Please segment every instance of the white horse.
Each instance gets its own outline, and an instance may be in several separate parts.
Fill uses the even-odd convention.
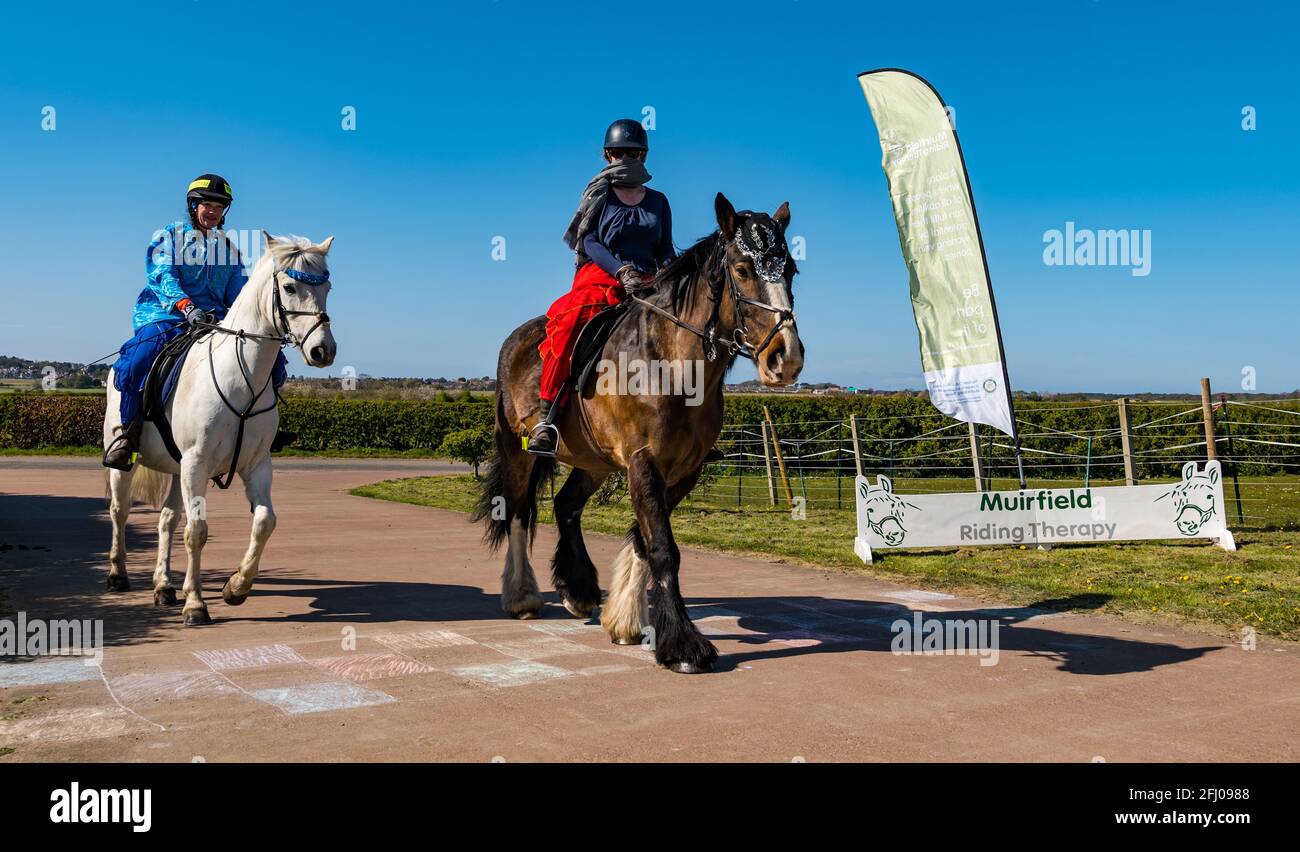
[[[270,376],[279,350],[285,341],[298,347],[307,365],[323,369],[335,361],[336,345],[325,310],[329,287],[326,259],[333,237],[317,245],[298,237],[275,238],[263,232],[268,247],[219,328],[191,348],[166,411],[181,460],[173,461],[155,425],[146,422],[139,446],[139,466],[131,471],[107,471],[113,533],[107,590],[127,591],[125,528],[133,497],[161,505],[157,559],[152,581],[156,605],[175,605],[176,599],[170,568],[172,538],[182,504],[186,513],[184,539],[189,561],[184,582],[184,622],[188,627],[212,622],[202,596],[200,558],[208,533],[205,497],[209,479],[235,472],[241,477],[253,516],[251,540],[238,570],[227,581],[221,593],[228,604],[239,605],[247,598],[257,573],[262,552],[277,523],[271,501],[272,461],[269,451],[279,423]],[[107,447],[120,431],[119,395],[109,380],[103,442]],[[245,422],[241,442],[237,439],[242,413],[252,414]]]

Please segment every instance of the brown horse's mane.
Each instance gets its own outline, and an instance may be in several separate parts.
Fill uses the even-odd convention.
[[[656,275],[657,297],[667,292],[673,312],[679,312],[694,301],[694,285],[703,278],[710,286],[710,298],[716,301],[720,296],[722,277],[712,273],[719,264],[721,257],[720,247],[725,244],[719,239],[720,231],[702,237],[690,248],[682,252]]]

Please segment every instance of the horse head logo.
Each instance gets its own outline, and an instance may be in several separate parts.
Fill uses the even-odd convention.
[[[1195,462],[1187,462],[1182,469],[1182,480],[1156,500],[1171,497],[1175,516],[1174,523],[1180,533],[1186,536],[1194,536],[1217,515],[1217,498],[1220,475],[1220,465],[1218,461],[1208,461],[1201,472],[1197,472]]]
[[[908,508],[920,511],[919,507],[909,503],[893,493],[892,482],[889,477],[882,475],[877,477],[877,483],[874,487],[865,481],[859,486],[868,527],[890,546],[898,546],[902,544],[906,535],[905,518]]]

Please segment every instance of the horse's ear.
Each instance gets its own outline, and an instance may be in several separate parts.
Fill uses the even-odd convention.
[[[718,192],[715,199],[715,211],[720,231],[725,237],[733,234],[737,226],[736,212],[733,206],[723,193]]]
[[[772,218],[780,227],[783,233],[787,228],[790,221],[790,210],[788,201],[783,203],[775,212]]]
[[[319,251],[322,255],[328,254],[334,237],[333,234],[321,242],[317,247]]]
[[[878,486],[887,494],[892,494],[892,482],[890,478],[883,475],[879,475],[877,481]]]
[[[1206,472],[1211,484],[1215,484],[1219,481],[1220,465],[1216,462],[1209,462],[1206,466]]]
[[[275,238],[271,235],[264,229],[262,229],[261,232],[265,245],[269,247],[276,242]]]
[[[1182,469],[1182,481],[1188,481],[1192,479],[1196,472],[1196,463],[1190,461],[1185,463]]]

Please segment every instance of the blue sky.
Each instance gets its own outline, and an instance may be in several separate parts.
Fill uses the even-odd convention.
[[[467,0],[458,4],[180,2],[108,9],[106,4],[8,7],[0,86],[0,355],[89,361],[126,339],[149,235],[182,213],[184,185],[204,171],[223,173],[237,192],[229,226],[335,237],[331,310],[343,365],[371,375],[492,375],[500,339],[569,288],[573,263],[560,238],[582,187],[599,166],[600,135],[611,119],[656,110],[649,169],[674,206],[676,243],[684,247],[713,228],[711,198],[721,189],[740,207],[771,210],[788,199],[808,253],[794,291],[807,358],[803,379],[888,388],[923,387],[906,279],[870,114],[855,73],[875,67],[906,67],[928,78],[955,109],[988,252],[1013,386],[1025,390],[1189,391],[1207,374],[1219,390],[1238,390],[1243,367],[1254,367],[1260,392],[1300,387],[1300,289],[1294,256],[1299,193],[1294,6],[1263,8],[1106,2],[901,4],[800,2],[592,4]],[[1070,221],[1082,227],[1151,229],[1152,273],[1140,278],[1119,267],[1047,267],[1042,260],[1044,232]],[[57,109],[57,131],[40,130],[45,105]],[[341,109],[357,109],[357,131],[341,130]],[[1241,109],[1257,110],[1258,130],[1241,129]],[[506,261],[491,259],[496,236],[506,238]],[[740,364],[731,379],[752,378],[753,367]],[[294,354],[291,371],[313,375]]]

